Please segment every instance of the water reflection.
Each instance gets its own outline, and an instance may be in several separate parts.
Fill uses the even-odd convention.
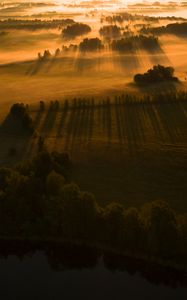
[[[117,256],[107,252],[102,253],[94,248],[90,248],[83,246],[74,246],[66,243],[62,246],[56,245],[41,245],[38,247],[32,246],[28,243],[17,244],[16,242],[11,242],[1,248],[0,270],[1,284],[0,295],[1,299],[62,299],[60,298],[69,299],[131,299],[135,300],[156,299],[186,299],[187,295],[187,289],[186,274],[163,268],[153,265],[149,265],[137,260],[131,260],[124,257]]]

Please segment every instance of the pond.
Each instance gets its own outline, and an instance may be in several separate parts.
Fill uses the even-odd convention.
[[[133,260],[117,258],[108,253],[98,255],[95,251],[88,249],[83,250],[72,246],[69,248],[55,250],[51,247],[44,251],[40,249],[33,251],[16,251],[16,255],[11,251],[4,251],[0,259],[0,299],[4,300],[9,299],[14,300],[27,299],[43,299],[47,300],[64,299],[96,299],[119,300],[117,299],[134,300],[158,300],[166,299],[175,300],[187,300],[186,278],[182,278],[185,274],[173,272],[159,268],[149,267],[142,263],[133,262]]]

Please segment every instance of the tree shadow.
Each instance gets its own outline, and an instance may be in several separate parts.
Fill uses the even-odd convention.
[[[186,127],[187,129],[187,117],[185,113],[181,103],[177,101],[172,101],[174,102],[163,103],[156,105],[156,110],[164,131],[166,137],[170,143],[175,144],[178,142],[183,142],[184,136],[185,136],[187,132]]]
[[[164,66],[164,64],[171,65],[171,63],[169,59],[166,54],[166,53],[162,48],[160,43],[158,42],[157,46],[155,47],[147,48],[144,50],[148,53],[149,57],[150,60],[153,65],[163,64]]]
[[[40,133],[45,136],[48,136],[52,130],[54,126],[58,111],[59,111],[59,108],[58,101],[51,101],[51,102],[46,113],[45,117],[41,126]]]
[[[141,107],[141,103],[135,103],[131,102],[131,99],[127,96],[125,97],[119,97],[115,99],[115,106],[116,124],[119,141],[120,144],[122,145],[126,144],[128,146],[129,152],[133,153],[136,149],[137,146],[142,144],[145,142],[145,138],[144,131],[145,131],[143,118],[142,117],[143,108]]]
[[[132,74],[134,74],[136,70],[137,70],[140,65],[140,62],[137,54],[135,53],[137,52],[133,52],[128,54],[123,54],[119,53],[117,54],[113,54],[112,58],[113,62],[113,65],[122,70],[123,71],[127,71]]]
[[[42,69],[46,68],[49,63],[50,65],[50,60],[37,60],[31,65],[33,66],[30,66],[26,72],[26,75],[31,76],[33,76],[39,73]]]
[[[102,125],[104,134],[106,137],[109,145],[111,143],[112,135],[112,117],[111,106],[111,102],[110,98],[108,98],[103,102],[102,109],[103,107],[102,120]]]
[[[164,81],[162,82],[150,84],[139,85],[133,82],[134,83],[132,83],[128,85],[134,88],[138,89],[139,92],[143,94],[147,94],[146,93],[153,96],[154,97],[155,95],[159,95],[162,93],[169,93],[174,94],[176,93],[178,89],[182,87],[182,83],[179,81],[180,82],[168,81]]]

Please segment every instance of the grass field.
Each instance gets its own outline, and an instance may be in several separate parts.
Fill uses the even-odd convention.
[[[181,101],[157,103],[145,102],[129,103],[122,98],[114,100],[107,100],[79,99],[68,102],[60,103],[60,108],[52,110],[48,105],[44,111],[40,111],[38,106],[30,105],[30,112],[38,134],[30,139],[17,136],[7,135],[2,129],[0,137],[1,146],[0,157],[0,163],[10,164],[24,157],[30,157],[37,149],[38,136],[43,136],[47,147],[52,150],[69,151],[73,161],[73,180],[79,184],[81,188],[94,193],[102,206],[112,201],[118,201],[127,206],[140,206],[145,202],[157,199],[163,199],[169,201],[173,207],[181,211],[187,211],[186,197],[187,193],[187,185],[186,181],[187,175],[187,102]],[[8,152],[13,147],[17,149],[17,155],[11,158]]]

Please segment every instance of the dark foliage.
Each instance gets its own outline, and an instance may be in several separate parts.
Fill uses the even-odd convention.
[[[186,19],[181,17],[169,16],[163,17],[165,16],[150,16],[138,14],[132,14],[125,12],[122,13],[113,15],[106,16],[101,18],[101,23],[106,22],[111,24],[116,23],[122,24],[125,22],[129,22],[142,21],[150,23],[158,23],[160,19],[161,20],[180,21],[185,21]]]
[[[102,50],[104,47],[100,39],[98,38],[91,38],[89,39],[88,38],[84,39],[80,44],[79,47],[80,51],[84,52],[89,51],[93,51]]]
[[[71,170],[71,163],[68,155],[63,153],[42,151],[31,160],[24,162],[13,168],[0,168],[0,237],[24,238],[55,239],[63,241],[65,239],[85,242],[122,251],[136,256],[150,258],[161,261],[181,264],[186,263],[187,245],[187,220],[186,215],[177,215],[165,202],[157,201],[147,204],[139,211],[135,208],[126,209],[117,203],[113,203],[102,209],[96,201],[93,195],[81,191],[78,186],[70,182],[68,176]]]
[[[174,69],[171,67],[166,67],[159,65],[155,66],[153,66],[153,68],[148,70],[146,73],[142,74],[137,74],[134,76],[134,80],[136,84],[141,85],[148,85],[156,83],[158,83],[166,81],[174,82],[178,82],[178,78],[173,76],[174,72]]]
[[[184,23],[172,23],[165,26],[155,27],[152,28],[148,27],[144,27],[141,29],[141,33],[146,34],[153,34],[157,35],[166,34],[172,34],[178,36],[186,36],[187,34],[187,22],[182,22]]]
[[[108,25],[110,26],[105,26],[101,27],[99,31],[100,35],[107,38],[118,37],[121,35],[121,31],[120,27],[119,27],[116,25]]]
[[[11,19],[8,19],[6,20],[0,20],[0,30],[7,30],[11,29],[16,30],[14,29],[21,30],[36,30],[47,29],[62,28],[68,25],[75,23],[72,19],[63,19],[43,20],[39,19],[29,20]]]
[[[30,116],[28,111],[28,107],[22,103],[17,103],[12,106],[8,115],[1,126],[1,131],[4,133],[22,135],[32,135],[34,132],[34,125],[32,120]]]
[[[138,49],[144,49],[148,51],[159,50],[159,42],[157,38],[153,36],[139,35],[133,35],[131,36],[117,40],[113,40],[111,44],[111,49],[116,51],[125,52],[133,52],[137,50]]]
[[[81,23],[75,23],[75,24],[67,26],[67,27],[62,30],[62,36],[65,38],[75,38],[75,37],[87,34],[91,31],[91,29],[89,25]]]

